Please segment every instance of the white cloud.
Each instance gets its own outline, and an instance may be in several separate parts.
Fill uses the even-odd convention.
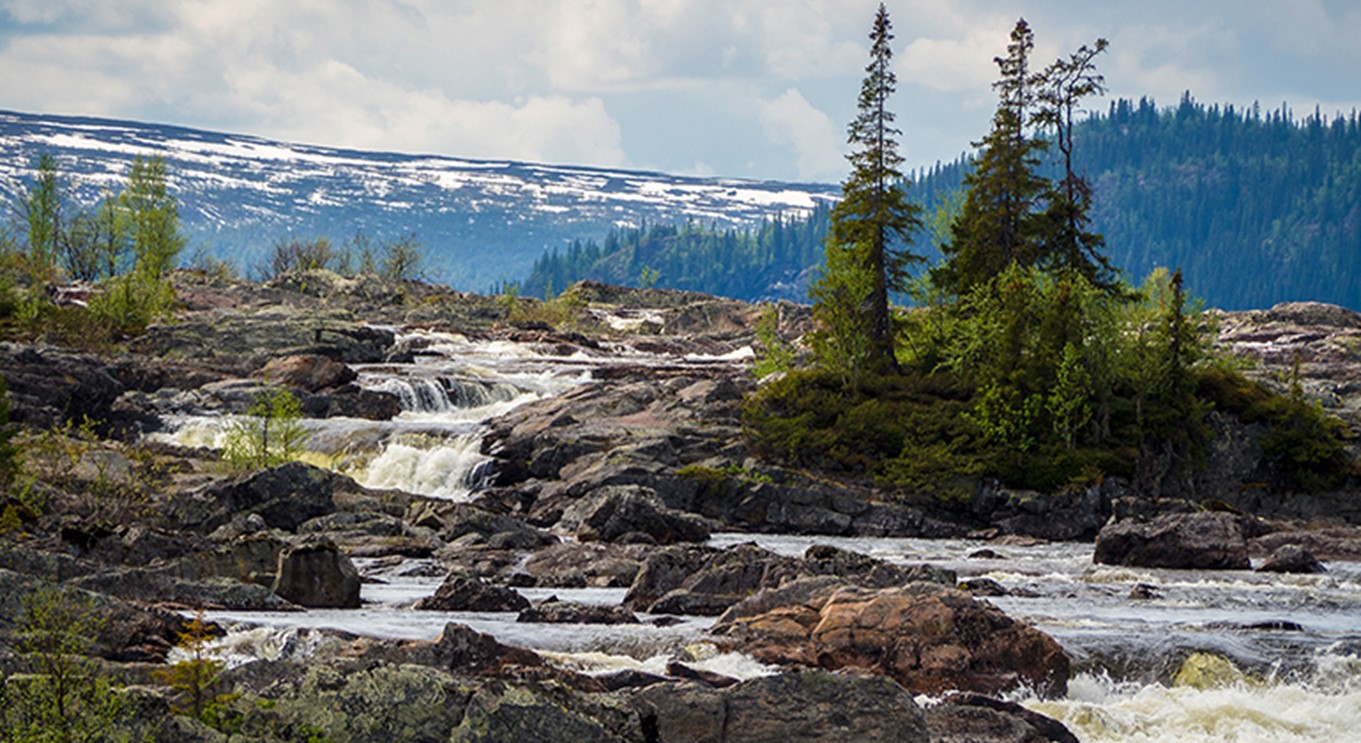
[[[733,175],[840,179],[841,123],[851,118],[867,55],[867,36],[876,0],[197,0],[0,0],[0,107],[152,120],[332,144],[462,155],[696,170],[696,163]],[[1204,100],[1290,102],[1303,116],[1319,99],[1349,110],[1360,56],[1361,12],[1353,0],[1244,3],[1239,0],[1146,0],[1138,5],[1057,0],[1022,9],[1020,0],[892,0],[898,95],[905,150],[927,160],[951,158],[984,133],[978,123],[993,103],[994,57],[1004,52],[1008,32],[1020,11],[1034,24],[1040,64],[1102,35],[1113,43],[1101,66],[1115,95],[1150,95],[1169,104],[1186,88]],[[707,118],[700,124],[683,120],[686,110]],[[722,138],[696,135],[700,131],[723,131]]]
[[[760,116],[768,136],[791,147],[797,155],[797,171],[800,178],[808,180],[839,180],[846,168],[840,142],[841,138],[828,116],[810,104],[797,89],[790,88],[778,98],[760,103]]]

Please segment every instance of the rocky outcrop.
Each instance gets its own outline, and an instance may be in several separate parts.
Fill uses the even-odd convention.
[[[324,308],[305,308],[292,304],[274,304],[263,307],[201,313],[183,318],[173,324],[153,325],[132,343],[134,351],[151,356],[179,355],[189,357],[239,376],[250,374],[272,358],[300,354],[319,354],[347,363],[371,363],[383,361],[394,342],[392,331],[357,322],[354,314],[344,309]]]
[[[1361,527],[1351,526],[1335,526],[1302,528],[1286,526],[1276,531],[1252,538],[1249,543],[1252,553],[1267,556],[1284,545],[1297,544],[1322,560],[1338,560],[1361,561]]]
[[[214,482],[198,489],[176,494],[167,504],[162,516],[169,526],[209,532],[244,514],[258,514],[267,527],[293,531],[308,520],[329,514],[336,510],[333,492],[339,488],[357,488],[349,478],[297,461],[257,472],[253,472]]]
[[[575,530],[576,538],[583,542],[597,541],[669,545],[679,542],[701,542],[707,540],[710,534],[708,526],[702,519],[666,507],[651,489],[636,485],[617,485],[603,487],[578,501],[565,512],[560,523],[566,528]]]
[[[801,580],[762,592],[733,606],[719,618],[712,631],[763,662],[815,666],[831,670],[856,669],[887,675],[911,691],[931,694],[957,688],[991,693],[1025,685],[1045,695],[1061,695],[1066,688],[1070,664],[1058,643],[1044,633],[1011,619],[993,605],[976,601],[960,591],[931,583],[917,582],[894,588],[866,589],[826,577]]]
[[[1246,539],[1237,516],[1226,513],[1163,514],[1150,520],[1126,519],[1109,524],[1101,530],[1096,540],[1093,559],[1096,563],[1142,567],[1195,569],[1250,569]]]
[[[500,612],[519,612],[530,608],[530,602],[512,588],[488,584],[478,579],[455,575],[450,575],[440,586],[433,595],[417,601],[413,608],[418,610],[445,611]]]
[[[620,606],[605,606],[580,604],[558,600],[554,597],[531,606],[521,611],[517,617],[517,622],[528,623],[558,623],[615,625],[620,624],[636,624],[640,622],[633,613]]]
[[[53,347],[0,343],[0,376],[7,386],[11,421],[42,430],[54,428],[67,420],[78,424],[87,419],[99,426],[109,427],[118,424],[113,406],[125,389],[108,363],[94,356]]]
[[[654,550],[648,545],[625,545],[596,542],[592,543],[564,542],[535,552],[523,565],[523,572],[512,574],[507,578],[520,584],[551,587],[578,587],[627,588],[632,585],[645,560]]]
[[[300,354],[273,359],[267,363],[257,372],[258,376],[271,383],[283,385],[301,390],[308,393],[315,393],[324,389],[341,387],[354,381],[359,376],[349,366],[332,358],[318,354]]]
[[[894,741],[927,743],[930,739],[923,715],[912,694],[888,679],[845,676],[818,671],[801,671],[753,679],[720,690],[696,683],[651,686],[633,695],[632,706],[636,708],[644,740],[672,743],[687,741],[712,741],[718,743],[734,743],[741,741]]]
[[[803,560],[779,555],[751,544],[743,544],[720,550],[698,547],[676,547],[656,552],[647,559],[625,598],[625,605],[637,610],[657,613],[717,615],[739,601],[767,588],[776,588],[795,579],[816,576],[835,576],[849,583],[875,589],[917,581],[930,581],[953,586],[956,579],[953,573],[928,566],[895,566],[880,560],[823,545],[811,546]]]
[[[91,655],[122,662],[163,662],[171,647],[177,642],[181,624],[180,616],[167,611],[146,607],[136,603],[55,583],[45,579],[0,568],[0,646],[18,647],[31,607],[48,614],[37,620],[40,629],[56,633],[74,631],[87,633],[71,638],[78,642],[89,642]],[[44,624],[74,622],[79,624]]]
[[[358,573],[350,559],[332,543],[323,541],[304,544],[286,549],[279,556],[273,592],[300,606],[320,608],[356,608],[360,606],[360,581]]]
[[[765,587],[778,585],[798,575],[800,570],[797,559],[784,557],[747,543],[723,550],[701,547],[678,546],[658,551],[647,559],[626,596],[625,605],[635,610],[650,612],[701,615],[718,615],[731,605]]]
[[[429,530],[448,543],[458,543],[462,547],[481,546],[501,550],[526,550],[558,543],[557,538],[512,516],[493,512],[471,504],[426,500],[412,502],[403,519],[408,524]]]

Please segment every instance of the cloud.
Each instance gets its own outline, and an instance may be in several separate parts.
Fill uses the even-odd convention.
[[[807,180],[838,180],[844,173],[846,167],[837,130],[827,115],[810,104],[797,89],[790,88],[778,98],[760,103],[760,117],[769,136],[793,149],[797,156],[797,171],[800,178]]]

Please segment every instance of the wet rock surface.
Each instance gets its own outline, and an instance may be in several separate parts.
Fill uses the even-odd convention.
[[[1205,569],[1249,569],[1250,564],[1246,539],[1238,516],[1226,513],[1165,514],[1149,520],[1127,519],[1106,525],[1097,536],[1093,560],[1098,563],[1143,567]]]
[[[126,521],[40,514],[9,496],[0,505],[20,527],[0,545],[0,673],[13,668],[24,597],[49,588],[92,599],[106,621],[94,650],[104,660],[161,663],[194,609],[283,610],[359,606],[359,576],[353,565],[420,566],[425,576],[452,574],[421,609],[511,613],[525,623],[634,625],[640,613],[716,617],[721,651],[739,651],[784,670],[747,681],[709,669],[680,649],[662,666],[590,677],[465,626],[451,623],[434,642],[379,640],[313,630],[290,634],[269,656],[224,674],[244,738],[359,740],[979,740],[1073,740],[1060,724],[1012,704],[976,694],[950,694],[923,712],[912,695],[963,689],[992,693],[1027,685],[1049,694],[1062,693],[1070,663],[1053,639],[957,589],[954,573],[927,565],[903,566],[819,544],[797,558],[746,545],[717,550],[701,542],[721,530],[848,536],[982,537],[997,540],[975,556],[980,570],[1026,540],[1097,540],[1098,561],[1133,566],[1245,569],[1248,553],[1303,571],[1326,559],[1361,558],[1361,537],[1336,522],[1361,519],[1355,494],[1283,495],[1252,488],[1254,430],[1225,419],[1211,421],[1225,445],[1211,454],[1210,475],[1153,495],[1114,480],[1049,496],[981,483],[967,498],[947,503],[776,467],[751,457],[742,437],[740,401],[756,384],[740,366],[690,363],[683,355],[729,353],[751,342],[758,307],[686,294],[585,285],[589,306],[580,321],[635,320],[644,337],[509,322],[499,302],[415,284],[351,280],[320,272],[260,286],[189,286],[183,321],[156,326],[116,359],[43,346],[0,345],[14,420],[36,429],[89,415],[100,420],[99,434],[131,437],[173,415],[241,413],[268,384],[295,389],[307,416],[391,420],[401,412],[397,395],[357,388],[353,365],[414,360],[432,352],[416,341],[397,349],[392,331],[375,325],[412,322],[584,357],[651,350],[673,357],[603,364],[590,380],[490,421],[483,453],[494,458],[496,485],[465,504],[361,487],[346,477],[301,463],[231,475],[206,451],[162,445],[138,454],[159,466],[141,510],[129,509]],[[1354,371],[1361,316],[1334,307],[1292,305],[1224,316],[1224,344],[1267,363],[1251,373],[1265,380],[1301,352],[1304,387],[1330,410],[1361,422],[1361,377]],[[128,451],[109,448],[77,458],[80,475],[52,489],[87,487],[96,469],[128,485],[148,467]],[[513,587],[629,589],[623,607],[524,599]],[[1211,494],[1225,507],[1303,520],[1271,525],[1233,513],[1197,513]],[[206,726],[177,717],[163,739],[222,740]],[[978,597],[1006,595],[999,582],[970,575],[961,585]],[[1282,620],[1230,627],[1255,634],[1305,631]],[[1135,584],[1127,601],[1158,602],[1161,591]],[[130,663],[128,672],[148,681],[150,669]]]
[[[916,582],[893,588],[869,589],[826,577],[801,580],[757,594],[725,611],[712,630],[764,662],[816,666],[832,670],[859,669],[889,676],[911,691],[935,694],[950,689],[967,689],[993,693],[1025,685],[1047,695],[1062,695],[1066,689],[1070,664],[1058,643],[1045,634],[1007,617],[1004,613],[957,590],[932,583]]]

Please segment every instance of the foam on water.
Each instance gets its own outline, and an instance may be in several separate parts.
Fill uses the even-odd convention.
[[[351,474],[362,486],[377,489],[397,489],[428,496],[453,500],[465,500],[478,485],[490,458],[481,453],[481,437],[472,433],[445,439],[423,436],[410,436],[391,442],[361,470]]]
[[[1301,681],[1255,685],[1244,683],[1209,689],[1111,682],[1110,678],[1080,675],[1070,681],[1068,698],[1055,701],[1025,700],[1025,706],[1063,722],[1081,740],[1087,743],[1116,742],[1126,743],[1175,741],[1189,743],[1240,741],[1246,743],[1283,743],[1356,740],[1361,727],[1361,690],[1352,669],[1352,683],[1339,686],[1321,685]]]
[[[679,660],[689,667],[741,680],[773,675],[782,671],[777,667],[764,664],[747,655],[734,652],[720,652],[710,643],[698,643],[687,646],[679,655],[672,653],[660,654],[641,659],[630,656],[597,651],[579,652],[540,651],[554,665],[590,675],[603,675],[625,670],[634,670],[665,677],[667,664],[674,660]]]

